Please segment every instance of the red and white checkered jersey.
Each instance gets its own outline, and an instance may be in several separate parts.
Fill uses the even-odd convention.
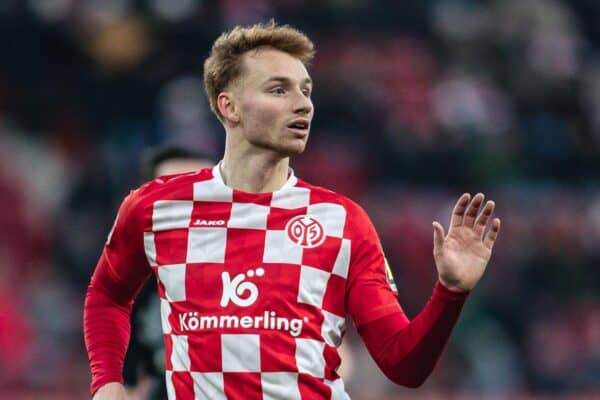
[[[166,376],[169,399],[348,399],[344,386],[336,371],[341,361],[337,351],[345,331],[346,315],[350,315],[357,326],[400,311],[394,284],[386,272],[386,265],[378,237],[366,213],[355,203],[340,195],[297,179],[291,170],[286,184],[277,192],[256,194],[234,190],[225,185],[217,166],[199,172],[160,178],[131,193],[123,204],[105,249],[105,254],[113,274],[122,278],[145,275],[140,270],[151,268],[158,282],[166,356]],[[143,236],[143,249],[132,249],[136,237]]]

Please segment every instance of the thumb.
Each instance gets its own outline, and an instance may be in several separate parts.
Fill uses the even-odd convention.
[[[445,237],[445,233],[443,227],[439,222],[435,221],[432,223],[434,230],[433,234],[434,244],[434,252],[437,252],[443,245]]]

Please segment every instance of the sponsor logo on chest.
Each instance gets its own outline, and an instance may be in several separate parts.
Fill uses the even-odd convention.
[[[304,324],[309,322],[309,317],[293,318],[281,316],[274,310],[267,309],[262,311],[250,310],[246,313],[224,314],[202,314],[196,311],[192,311],[179,314],[179,325],[181,330],[185,332],[215,329],[253,329],[283,331],[294,337],[301,335]],[[220,304],[223,309],[231,303],[240,308],[245,308],[254,304],[259,295],[259,289],[255,283],[246,279],[250,278],[259,279],[265,276],[265,270],[260,267],[255,270],[251,269],[243,273],[238,274],[232,279],[229,272],[224,271],[221,275],[222,281],[222,295]]]

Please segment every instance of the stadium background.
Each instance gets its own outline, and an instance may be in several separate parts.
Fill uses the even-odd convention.
[[[497,214],[503,218],[503,231],[486,275],[469,300],[444,356],[426,384],[416,392],[393,386],[377,371],[356,334],[349,334],[352,361],[345,362],[347,387],[354,399],[415,398],[539,398],[591,398],[600,394],[600,3],[594,0],[384,1],[350,0],[218,0],[1,0],[0,13],[0,398],[65,399],[86,398],[89,375],[81,329],[83,294],[121,199],[138,181],[138,157],[145,147],[166,143],[186,145],[220,155],[225,134],[208,109],[201,82],[202,62],[218,33],[237,24],[248,24],[273,18],[305,30],[318,46],[313,68],[315,115],[308,151],[292,163],[299,177],[351,196],[365,206],[376,225],[393,268],[405,311],[413,317],[427,300],[436,277],[432,257],[432,219],[448,222],[451,206],[460,193],[482,191],[497,201]]]

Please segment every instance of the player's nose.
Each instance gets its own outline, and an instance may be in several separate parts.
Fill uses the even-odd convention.
[[[294,97],[294,103],[293,105],[294,109],[294,113],[300,114],[304,114],[308,115],[312,113],[313,109],[313,104],[311,98],[300,91],[301,92]]]

